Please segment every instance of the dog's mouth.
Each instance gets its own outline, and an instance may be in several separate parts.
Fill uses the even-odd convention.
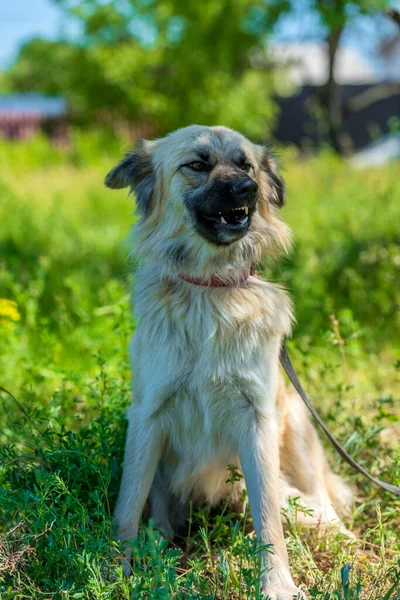
[[[198,233],[209,242],[218,245],[228,245],[242,238],[248,233],[251,223],[252,217],[256,209],[256,203],[252,206],[244,205],[233,208],[222,208],[214,212],[200,208],[192,212],[195,220],[195,225]]]
[[[215,213],[198,213],[198,218],[203,221],[204,224],[212,225],[219,230],[230,230],[239,231],[248,229],[250,219],[249,208],[245,206],[240,207]]]

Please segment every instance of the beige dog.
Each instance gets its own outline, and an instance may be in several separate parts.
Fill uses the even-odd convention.
[[[149,497],[153,522],[168,537],[186,517],[189,501],[214,505],[224,499],[229,492],[227,464],[235,464],[243,472],[256,534],[263,544],[272,544],[274,553],[265,557],[266,569],[262,584],[263,593],[275,600],[288,600],[297,595],[304,598],[291,577],[279,511],[287,496],[299,496],[300,502],[314,510],[314,521],[341,524],[337,512],[350,499],[346,487],[328,468],[321,445],[298,396],[285,390],[279,368],[279,351],[282,338],[290,332],[292,317],[291,303],[285,291],[250,274],[251,265],[289,245],[289,230],[275,214],[284,202],[284,184],[269,150],[251,143],[240,134],[223,127],[190,126],[156,141],[144,141],[106,176],[106,185],[112,188],[131,187],[135,193],[138,215],[133,238],[140,265],[135,286],[135,312],[138,322],[131,344],[134,401],[129,410],[129,423],[121,488],[115,514],[118,537],[122,542],[136,537],[143,506]],[[232,502],[240,502],[244,484],[238,481]]]

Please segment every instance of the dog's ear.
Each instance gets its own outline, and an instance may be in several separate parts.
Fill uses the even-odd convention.
[[[105,178],[105,185],[112,189],[120,189],[130,186],[135,193],[136,204],[140,212],[145,215],[149,212],[151,202],[155,187],[155,178],[152,160],[152,150],[153,142],[141,141],[133,151],[129,153],[109,172]]]
[[[286,198],[286,186],[283,177],[280,175],[277,162],[273,154],[265,147],[261,147],[260,167],[267,174],[269,182],[269,199],[272,204],[280,209],[285,204]]]

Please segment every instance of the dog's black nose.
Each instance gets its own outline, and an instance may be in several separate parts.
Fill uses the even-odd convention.
[[[249,178],[241,179],[234,183],[232,189],[234,197],[241,201],[245,200],[249,200],[253,198],[256,193],[258,189],[258,186],[256,182]]]

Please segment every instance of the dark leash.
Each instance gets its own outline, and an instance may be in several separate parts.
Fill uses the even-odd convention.
[[[284,340],[280,352],[280,361],[285,371],[294,387],[319,425],[323,430],[336,450],[340,455],[352,468],[366,477],[376,485],[389,492],[400,497],[400,488],[388,483],[382,481],[374,477],[370,474],[350,456],[332,435],[314,408],[308,396],[304,390],[299,380],[290,358]]]

